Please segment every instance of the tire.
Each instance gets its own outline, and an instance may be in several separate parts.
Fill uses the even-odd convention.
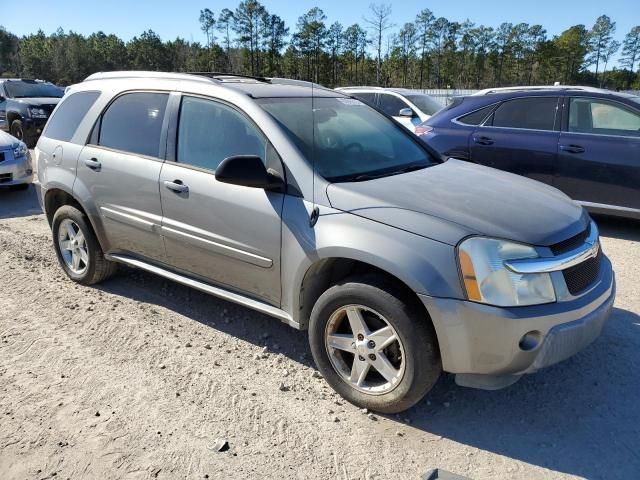
[[[85,214],[73,206],[66,205],[61,207],[55,212],[52,223],[52,231],[54,247],[59,262],[68,277],[74,281],[84,285],[90,285],[98,283],[113,275],[117,269],[117,264],[106,259]],[[79,258],[77,266],[74,262],[72,250],[63,249],[63,242],[67,242],[71,237],[68,229],[69,225],[75,232],[75,237],[78,241],[76,258]],[[84,242],[79,238],[80,231]]]
[[[309,339],[313,357],[319,370],[331,387],[349,402],[359,407],[387,414],[404,411],[419,402],[438,380],[442,370],[440,356],[435,332],[422,307],[393,283],[380,275],[369,274],[348,278],[330,288],[320,296],[312,310],[309,328]],[[361,338],[354,334],[353,324],[357,325],[363,318],[366,329]],[[390,341],[394,342],[382,350],[377,351]],[[385,367],[379,372],[375,367]],[[351,316],[355,311],[353,323]]]
[[[10,134],[19,140],[24,141],[24,132],[22,122],[19,120],[15,120],[11,123],[10,128]]]

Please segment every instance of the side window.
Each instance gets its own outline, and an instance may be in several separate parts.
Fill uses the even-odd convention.
[[[136,154],[159,157],[160,141],[164,116],[169,95],[165,93],[153,93],[141,92],[139,93],[127,93],[117,98],[102,115],[98,140],[99,145]]]
[[[49,120],[43,134],[44,137],[66,142],[70,141],[80,123],[100,95],[100,92],[92,91],[74,93],[62,99],[61,103],[54,114]]]
[[[178,129],[177,158],[178,162],[214,171],[225,158],[238,155],[256,155],[266,161],[267,141],[260,131],[242,114],[234,109],[219,102],[193,97],[184,96],[182,100]]]
[[[492,121],[491,125],[498,127],[520,128],[525,129],[550,130],[554,129],[558,98],[556,97],[530,97],[506,101],[497,108],[492,117]]]
[[[389,94],[379,94],[379,108],[388,115],[396,117],[399,116],[400,109],[409,108],[409,107],[404,101],[397,97]]]
[[[631,111],[621,106],[615,105],[607,101],[587,98],[572,98],[570,101],[569,116],[569,131],[572,132],[627,136],[640,136],[640,114]]]
[[[495,105],[491,105],[480,109],[468,114],[462,116],[458,118],[458,122],[468,125],[479,125],[490,113],[495,107]]]
[[[369,105],[375,105],[375,93],[365,92],[357,92],[353,94],[353,96],[359,99],[363,102]]]

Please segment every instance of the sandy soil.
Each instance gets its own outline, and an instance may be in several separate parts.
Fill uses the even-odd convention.
[[[637,278],[640,255],[640,223],[600,219],[605,252],[612,258],[617,274],[619,291],[614,313],[601,338],[579,355],[561,364],[525,378],[505,391],[486,392],[456,387],[451,376],[444,376],[424,401],[401,416],[369,416],[339,398],[314,372],[305,335],[267,317],[145,273],[125,269],[116,277],[92,289],[69,282],[56,263],[48,226],[31,191],[0,193],[0,475],[1,479],[106,478],[416,479],[436,466],[474,479],[591,478],[640,478],[640,456],[637,447],[640,436],[640,283]],[[219,453],[214,447],[218,439],[227,440],[230,449]]]

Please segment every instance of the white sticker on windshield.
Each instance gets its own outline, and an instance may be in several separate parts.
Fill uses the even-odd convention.
[[[351,98],[337,98],[338,101],[346,105],[359,106],[363,105],[363,103],[359,100]]]

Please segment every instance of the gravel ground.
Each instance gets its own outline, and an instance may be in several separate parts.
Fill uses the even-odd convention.
[[[640,259],[640,223],[598,218],[603,236],[602,244],[617,272],[618,296],[612,318],[595,344],[568,361],[535,374],[502,391],[486,392],[457,387],[446,374],[423,402],[401,416],[370,416],[340,399],[315,373],[304,332],[297,332],[278,321],[143,272],[128,269],[101,285],[90,288],[71,283],[57,266],[48,228],[32,189],[26,192],[0,192],[0,473],[1,479],[90,478],[180,478],[415,479],[436,466],[474,479],[639,478],[640,401],[640,284],[635,277]],[[229,450],[217,452],[218,440],[228,441]]]

